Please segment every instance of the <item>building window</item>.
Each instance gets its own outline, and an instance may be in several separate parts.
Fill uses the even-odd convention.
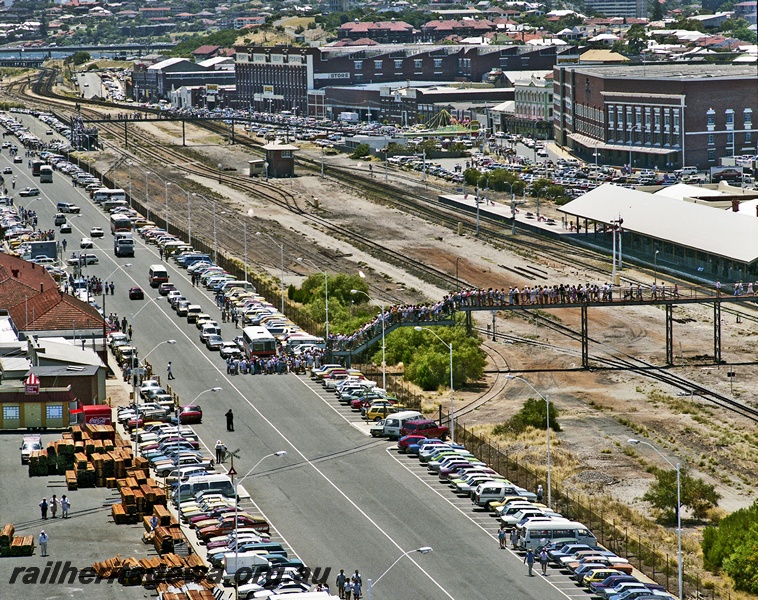
[[[707,140],[708,145],[714,145],[715,143],[715,137],[713,133],[709,133],[708,136],[708,142]]]
[[[678,133],[680,125],[680,115],[679,110],[674,110],[673,113],[673,120],[674,132]]]
[[[363,67],[362,62],[364,61],[354,61],[354,70],[358,71],[362,70]]]
[[[435,58],[434,61],[434,68],[438,69],[443,67],[442,66],[443,60],[439,58]]]
[[[381,60],[375,60],[374,63],[375,70],[381,70],[383,61]]]
[[[725,111],[726,123],[726,127],[729,128],[733,128],[734,124],[734,112],[732,109],[728,109]]]
[[[748,131],[748,132],[745,133],[745,143],[751,143],[752,141],[752,133]]]
[[[728,133],[727,134],[727,140],[726,142],[728,147],[732,147],[734,144],[734,133],[730,132]]]
[[[715,112],[712,108],[707,111],[707,127],[711,129],[715,128]]]
[[[3,405],[3,420],[20,420],[20,406],[15,406]]]
[[[46,405],[46,419],[63,419],[63,405]]]
[[[403,66],[403,61],[401,60],[396,60],[398,59],[394,60],[394,66],[396,70],[402,70]]]
[[[423,67],[423,60],[421,59],[414,59],[414,69],[419,70],[421,70]]]
[[[292,151],[288,150],[284,150],[282,151],[281,152],[281,157],[284,158],[292,158]]]
[[[709,162],[715,162],[716,158],[716,150],[714,149],[708,149],[707,154],[707,158]]]
[[[654,128],[656,133],[660,133],[661,127],[661,113],[659,108],[654,109]]]

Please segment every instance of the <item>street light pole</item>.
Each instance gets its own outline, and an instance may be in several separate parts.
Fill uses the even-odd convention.
[[[135,445],[134,454],[136,458],[138,455],[139,425],[140,413],[139,404],[136,394],[136,379],[133,373],[132,375],[133,387],[133,397],[135,404],[136,411],[135,430]],[[142,359],[143,361],[154,351],[159,347],[165,344],[176,344],[176,340],[171,339],[160,342],[149,351]],[[132,365],[134,365],[134,360],[136,357],[136,347],[133,347],[132,358]],[[137,315],[142,309],[134,315],[136,317]]]
[[[654,284],[657,284],[657,255],[659,254],[659,250],[655,250],[654,255]]]
[[[527,385],[546,402],[546,426],[547,448],[547,494],[548,508],[552,508],[551,497],[551,448],[550,405],[549,396],[544,396],[526,379],[520,376],[506,375],[506,379],[515,380],[519,380]]]
[[[145,190],[145,204],[146,218],[149,222],[150,219],[149,206],[149,199],[150,201],[149,192],[149,178],[150,172],[145,170],[145,183],[146,181]]]
[[[405,557],[415,552],[423,554],[427,554],[433,551],[432,547],[426,546],[404,552],[374,581],[370,579],[367,580],[367,600],[372,600],[372,588],[401,560]]]
[[[274,457],[279,457],[287,455],[287,451],[282,450],[264,456],[242,477],[238,479],[233,475],[235,478],[233,483],[235,496],[235,514],[234,519],[235,541],[235,600],[239,600],[239,578],[238,574],[239,568],[239,563],[238,559],[239,551],[238,520],[238,510],[239,500],[238,485],[242,483],[264,460]],[[232,471],[233,469],[233,457],[232,459]]]
[[[285,295],[284,278],[284,243],[278,243],[274,237],[269,234],[270,233],[265,232],[265,235],[269,237],[276,246],[280,248],[281,254],[281,313],[284,314]],[[263,235],[263,233],[259,231],[254,235],[259,236]]]
[[[678,565],[678,598],[681,600],[684,598],[683,593],[683,568],[682,545],[681,510],[681,462],[673,463],[652,444],[643,440],[633,439],[628,439],[627,443],[635,445],[643,444],[651,448],[672,467],[676,469],[677,483],[677,504],[676,508],[677,520],[678,551],[677,555]]]
[[[164,180],[165,188],[165,229],[168,234],[169,228],[169,212],[168,193],[168,189],[170,182]]]
[[[222,182],[222,180],[221,175],[223,166],[222,163],[218,163],[217,165],[218,171],[218,183],[221,184]]]
[[[382,340],[382,388],[386,391],[386,346],[385,342],[386,338],[385,333],[385,319],[386,315],[384,302],[382,302],[381,307]],[[355,289],[351,289],[351,294],[362,294],[371,300],[371,297],[364,291]],[[361,278],[365,278],[365,274],[361,271],[359,273]]]
[[[426,330],[433,334],[436,338],[446,346],[448,346],[449,350],[450,392],[450,434],[451,442],[455,443],[455,414],[454,399],[453,376],[453,346],[452,339],[449,345],[437,334],[429,327],[417,326],[413,328],[417,331]]]

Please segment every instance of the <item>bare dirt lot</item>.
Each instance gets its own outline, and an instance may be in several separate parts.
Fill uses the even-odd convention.
[[[534,392],[520,380],[505,381],[502,372],[509,369],[523,376],[559,409],[562,432],[554,437],[557,481],[576,488],[595,493],[607,493],[646,514],[649,508],[639,500],[653,477],[644,469],[649,465],[669,468],[651,449],[640,446],[630,450],[626,440],[637,436],[657,446],[672,463],[681,461],[694,475],[714,484],[722,497],[720,508],[727,513],[751,504],[755,498],[755,449],[754,423],[729,411],[647,378],[641,371],[581,370],[580,344],[526,318],[499,313],[495,329],[514,338],[485,343],[494,358],[484,383],[491,388],[490,399],[461,420],[468,426],[485,429],[512,416]],[[528,261],[550,274],[549,283],[604,282],[610,277],[607,267],[593,272],[559,266],[547,259],[505,252],[466,231],[463,235],[385,205],[327,177],[307,174],[277,184],[295,193],[301,205],[350,230],[453,274],[458,267],[460,280],[479,288],[519,286],[529,283],[497,265],[516,267]],[[380,298],[405,302],[439,299],[446,292],[308,224],[301,216],[200,177],[188,182],[177,171],[150,164],[149,149],[137,149],[137,159],[182,186],[199,185],[226,198],[226,211],[254,215],[264,228],[287,238],[287,276],[311,274],[309,270],[293,262],[297,251],[319,263],[325,250],[342,253],[341,272],[366,271]],[[722,313],[722,353],[729,366],[693,366],[713,353],[713,311],[711,305],[688,305],[675,308],[674,339],[676,374],[755,407],[757,371],[753,365],[739,363],[753,361],[758,349],[758,332],[754,306],[740,305],[739,310],[753,317]],[[590,356],[633,356],[658,366],[665,363],[664,311],[656,307],[590,308]],[[193,154],[243,170],[251,156],[240,146],[216,145],[220,140],[188,125],[187,138]],[[277,274],[278,248],[258,242],[250,247],[250,262]],[[139,125],[162,142],[182,142],[178,124],[143,124]],[[535,436],[522,445],[521,454],[539,465],[544,463],[545,436]],[[555,320],[577,332],[580,327],[578,311],[545,309]],[[481,385],[471,390],[456,390],[457,408],[482,398]],[[424,189],[418,177],[393,172],[389,184]],[[632,279],[652,282],[653,272],[631,268],[623,272]],[[701,525],[686,520],[686,537],[697,541]],[[430,402],[447,402],[446,389],[429,395]],[[481,328],[491,324],[490,313],[480,313]],[[128,166],[122,162],[118,176],[123,180]],[[543,207],[543,212],[557,217],[554,207]],[[302,151],[319,159],[319,150]],[[221,249],[241,253],[240,246]],[[208,220],[201,226],[208,238]],[[343,156],[329,161],[351,162]],[[103,158],[103,165],[113,164],[111,159]],[[732,382],[726,373],[735,372]]]

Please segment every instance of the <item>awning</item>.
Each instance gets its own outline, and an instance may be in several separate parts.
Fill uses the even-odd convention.
[[[570,133],[567,137],[589,150],[597,150],[629,152],[631,147],[627,144],[612,144],[606,143],[586,135],[575,133]],[[635,153],[641,153],[661,155],[667,155],[680,152],[681,148],[665,148],[645,146],[633,145],[630,150]]]

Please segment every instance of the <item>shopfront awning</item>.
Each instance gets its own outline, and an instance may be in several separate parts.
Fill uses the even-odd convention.
[[[586,135],[575,133],[570,133],[567,137],[588,150],[612,151],[629,152],[631,147],[627,144],[612,144],[603,142]],[[633,145],[631,148],[632,152],[639,153],[659,155],[667,155],[676,153],[682,150],[679,148],[665,148],[645,146]]]

